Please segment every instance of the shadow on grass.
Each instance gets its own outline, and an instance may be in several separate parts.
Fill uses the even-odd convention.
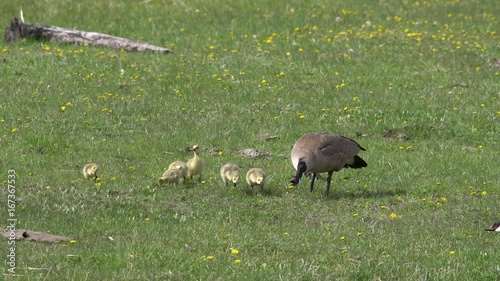
[[[283,193],[280,191],[274,188],[265,188],[262,190],[258,187],[257,187],[252,190],[251,188],[247,187],[246,187],[241,191],[243,192],[247,195],[250,196],[257,196],[259,195],[267,197],[282,197]]]
[[[344,190],[330,190],[329,194],[326,193],[326,191],[323,191],[325,200],[330,200],[352,199],[371,198],[376,198],[391,197],[405,195],[407,194],[407,191],[400,188],[389,190],[358,190],[354,191]]]

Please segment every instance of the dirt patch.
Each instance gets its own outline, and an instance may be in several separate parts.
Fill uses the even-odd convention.
[[[389,129],[390,130],[385,130],[383,134],[382,135],[383,138],[390,139],[407,140],[409,140],[409,138],[407,135],[395,132]]]
[[[64,241],[68,241],[72,240],[68,237],[56,235],[46,232],[38,232],[29,230],[21,229],[17,229],[14,231],[15,235],[15,240],[20,240],[37,241],[53,243],[59,243]],[[10,229],[5,229],[2,231],[2,235],[7,238],[13,236]]]

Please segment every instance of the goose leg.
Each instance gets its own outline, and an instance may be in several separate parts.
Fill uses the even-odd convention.
[[[327,194],[328,194],[330,189],[331,183],[333,172],[333,171],[329,172],[328,171],[327,184]]]
[[[315,179],[316,179],[317,175],[316,173],[313,173],[311,178],[310,191],[313,192]]]

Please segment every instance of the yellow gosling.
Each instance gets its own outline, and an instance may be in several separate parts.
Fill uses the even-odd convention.
[[[180,171],[181,175],[181,176],[184,180],[187,178],[188,174],[188,169],[186,163],[181,161],[175,161],[171,163],[168,169],[176,169]]]
[[[98,178],[97,173],[99,169],[98,165],[94,163],[89,163],[84,166],[82,171],[85,178],[85,179],[89,179],[91,178],[95,180]]]
[[[198,145],[194,145],[193,147],[194,157],[188,160],[186,164],[188,169],[188,177],[192,179],[195,175],[199,175],[199,181],[201,181],[201,178],[202,174],[205,164],[204,160],[199,157],[199,151],[200,149]]]
[[[226,186],[228,186],[228,183],[231,182],[236,186],[239,180],[240,169],[237,165],[229,163],[227,163],[222,166],[220,170],[220,174],[223,181]]]
[[[265,183],[265,174],[263,170],[259,168],[252,168],[247,172],[246,176],[246,180],[248,184],[252,189],[253,192],[253,187],[256,185],[260,186],[261,191],[263,191]]]
[[[168,184],[174,183],[174,184],[179,182],[182,175],[180,170],[173,168],[174,169],[169,169],[165,171],[161,177],[159,179],[159,185]]]

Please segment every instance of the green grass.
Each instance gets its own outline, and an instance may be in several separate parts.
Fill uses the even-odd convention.
[[[25,40],[10,44],[0,43],[0,86],[0,166],[3,174],[0,195],[6,203],[8,170],[16,169],[16,227],[70,236],[74,243],[50,244],[18,241],[16,277],[4,275],[11,280],[496,280],[500,279],[498,236],[482,230],[499,219],[499,204],[500,68],[491,65],[491,59],[500,57],[498,30],[500,7],[492,1],[365,1],[309,3],[302,1],[87,1],[81,4],[60,0],[4,4],[0,12],[6,26],[22,6],[27,22],[101,32],[171,48],[172,54],[129,53],[110,49]],[[368,150],[360,155],[370,164],[365,169],[336,172],[330,195],[325,197],[326,182],[318,179],[314,193],[309,192],[308,179],[292,190],[287,183],[295,172],[288,157],[291,147],[302,134],[320,131],[338,133],[355,139]],[[207,166],[203,183],[193,182],[176,186],[159,186],[156,181],[171,161],[191,158],[186,148],[199,143]],[[229,161],[240,165],[245,173],[251,167],[262,167],[269,177],[264,193],[251,194],[242,180],[237,188],[223,186],[218,168]],[[91,160],[102,167],[98,184],[83,179],[80,168]],[[238,155],[238,149],[254,148],[272,155],[249,160]],[[7,226],[7,204],[0,208],[3,226]],[[279,136],[271,141],[261,140],[262,133]],[[382,136],[388,129],[395,133],[391,138]],[[9,253],[4,239],[1,253]],[[464,82],[465,87],[451,85]]]

